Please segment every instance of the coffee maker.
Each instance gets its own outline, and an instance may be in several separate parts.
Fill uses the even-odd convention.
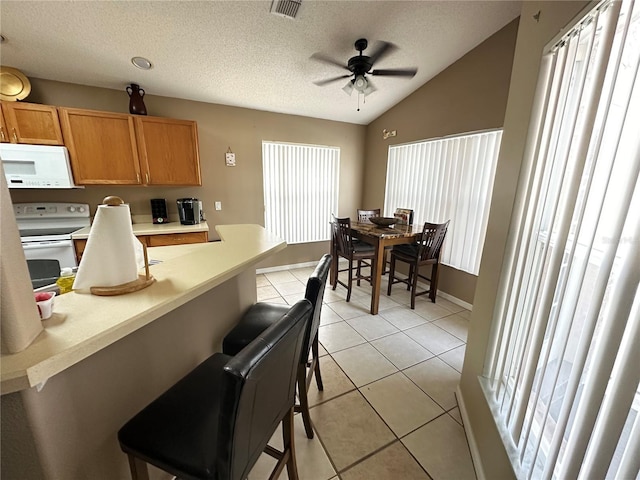
[[[177,206],[179,215],[180,223],[184,225],[192,225],[199,224],[201,220],[201,202],[195,198],[181,198],[177,200]]]

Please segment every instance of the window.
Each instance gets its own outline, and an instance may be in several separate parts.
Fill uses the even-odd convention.
[[[640,59],[640,2],[625,1],[601,3],[549,48],[543,59],[534,116],[516,204],[512,227],[496,305],[490,346],[481,382],[519,479],[609,478],[638,479],[640,464],[640,292],[640,80],[638,74]]]
[[[502,130],[469,134],[389,147],[384,211],[386,216],[391,216],[396,208],[410,208],[414,210],[414,224],[421,224],[425,222],[440,223],[451,220],[441,255],[441,262],[473,274],[478,274],[485,234]]]
[[[263,171],[265,218],[265,228],[273,232],[290,244],[330,240],[330,231],[331,213],[337,211],[338,203],[338,184],[340,149],[335,147],[263,142]]]

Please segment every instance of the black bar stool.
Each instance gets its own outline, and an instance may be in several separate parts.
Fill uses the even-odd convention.
[[[307,437],[311,439],[314,435],[311,422],[307,394],[314,373],[318,390],[323,390],[319,359],[318,331],[324,292],[331,265],[331,255],[324,255],[307,281],[305,298],[310,301],[313,307],[310,323],[304,337],[304,342],[299,363],[297,369],[297,386],[299,402],[295,407],[295,411],[301,412]],[[285,313],[290,308],[286,305],[259,302],[252,306],[227,336],[223,339],[223,353],[230,355],[236,355],[257,336]],[[311,349],[311,360],[309,360],[309,353]]]
[[[309,322],[312,308],[309,301],[301,300],[234,357],[217,353],[208,358],[124,425],[118,433],[121,448],[128,456],[133,480],[148,479],[147,462],[181,479],[244,480],[263,451],[279,460],[270,478],[277,478],[286,465],[289,479],[298,480],[293,433],[293,408],[295,401],[295,375]],[[268,446],[268,441],[281,421],[283,425],[283,451]]]

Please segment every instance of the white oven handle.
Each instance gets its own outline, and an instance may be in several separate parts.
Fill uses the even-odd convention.
[[[24,250],[32,250],[55,247],[66,247],[74,245],[71,240],[61,240],[57,241],[45,241],[36,243],[22,244]]]

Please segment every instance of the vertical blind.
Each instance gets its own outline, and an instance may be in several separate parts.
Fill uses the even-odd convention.
[[[494,316],[491,341],[481,382],[518,477],[550,479],[639,479],[640,471],[640,136],[640,2],[627,0],[600,3],[553,45],[543,58],[536,102],[518,192]]]
[[[441,262],[473,274],[477,276],[485,236],[494,178],[502,131],[498,130],[425,141],[409,144],[389,147],[384,211],[387,216],[392,216],[396,208],[409,208],[414,210],[414,224],[421,224],[425,222],[440,223],[451,220],[441,255]]]
[[[338,203],[338,184],[340,149],[336,147],[317,146],[268,142],[263,142],[263,173],[265,216],[265,228],[273,232],[291,244],[330,240],[330,229],[331,213],[337,211]]]

